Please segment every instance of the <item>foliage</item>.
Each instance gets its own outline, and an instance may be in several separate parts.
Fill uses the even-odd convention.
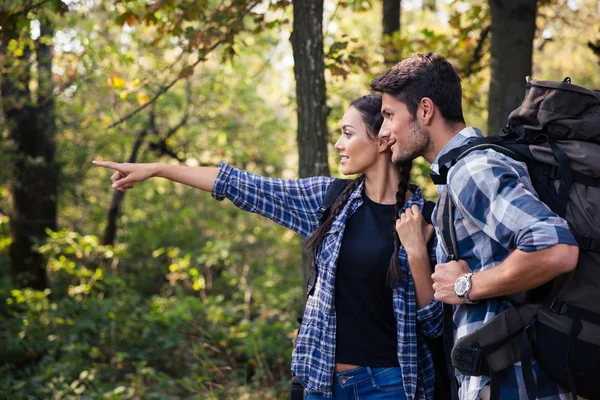
[[[14,152],[0,115],[0,360],[0,394],[12,399],[128,398],[259,399],[287,398],[292,337],[297,329],[296,314],[302,303],[299,237],[274,224],[184,186],[157,179],[138,185],[124,197],[114,247],[100,244],[112,195],[108,171],[89,168],[92,158],[127,160],[141,131],[146,133],[137,161],[208,165],[224,161],[262,175],[289,178],[297,177],[293,83],[288,2],[159,0],[83,1],[12,1],[0,14],[0,25],[18,13],[23,36],[13,42],[4,60],[23,50],[35,35],[38,18],[50,18],[55,26],[53,71],[57,120],[57,159],[60,164],[59,229],[37,246],[46,258],[51,288],[45,291],[14,290],[8,266],[9,236],[6,185]],[[484,127],[489,77],[486,28],[489,24],[487,2],[440,1],[434,9],[403,0],[402,30],[395,40],[401,55],[435,50],[449,57],[463,75],[467,122]],[[367,93],[369,81],[385,69],[381,48],[380,3],[367,1],[325,2],[325,41],[332,169],[339,176],[339,165],[333,145],[338,135],[340,118],[350,100]],[[564,1],[542,2],[533,64],[535,77],[554,79],[571,76],[576,84],[600,88],[597,59],[585,44],[597,41],[598,22],[594,1],[581,0],[577,9],[568,8]],[[429,165],[422,159],[414,163],[413,178],[432,199],[436,189],[428,182]],[[20,14],[21,8],[43,3]],[[171,132],[186,117],[184,125]]]

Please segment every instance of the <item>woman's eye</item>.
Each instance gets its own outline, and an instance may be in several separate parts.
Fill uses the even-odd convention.
[[[351,132],[347,131],[345,131],[343,132],[344,136],[348,137],[352,136]]]

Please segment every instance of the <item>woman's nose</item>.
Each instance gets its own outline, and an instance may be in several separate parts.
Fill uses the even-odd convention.
[[[338,150],[338,151],[342,149],[342,147],[341,143],[342,139],[340,138],[335,144],[335,149]]]

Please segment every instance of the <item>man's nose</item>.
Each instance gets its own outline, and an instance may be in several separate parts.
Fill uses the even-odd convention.
[[[382,125],[378,134],[378,137],[381,139],[385,139],[389,138],[391,133],[389,128],[388,128],[386,123],[384,122]]]

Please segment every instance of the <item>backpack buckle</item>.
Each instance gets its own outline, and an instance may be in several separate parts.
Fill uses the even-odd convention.
[[[569,308],[568,306],[569,305],[555,297],[549,307],[549,310],[557,314],[565,314],[567,313]]]
[[[318,221],[321,221],[323,218],[327,209],[325,207],[321,206],[320,206],[317,211],[317,215]]]
[[[530,171],[530,175],[531,179],[537,182],[542,182],[546,176],[548,180],[554,180],[559,179],[562,175],[562,171],[559,166],[551,165],[544,165],[543,167],[537,168],[535,173],[534,170]]]
[[[553,165],[549,168],[548,174],[547,174],[549,179],[558,179],[561,177],[562,173],[561,168],[557,166]]]
[[[586,235],[582,235],[578,238],[578,242],[580,249],[584,250],[588,250],[592,249],[592,245],[594,240],[592,237]]]

